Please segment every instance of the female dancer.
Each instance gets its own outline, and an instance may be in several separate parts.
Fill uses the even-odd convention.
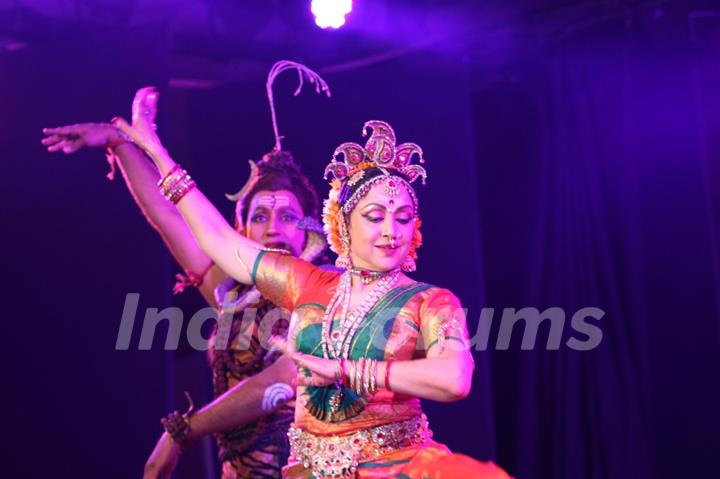
[[[354,143],[341,144],[327,170],[335,175],[323,218],[330,246],[338,255],[337,266],[346,270],[342,273],[325,271],[273,248],[266,248],[238,234],[222,218],[187,174],[172,160],[147,122],[130,125],[120,118],[114,123],[150,155],[164,176],[159,188],[184,216],[203,250],[232,277],[245,284],[253,284],[267,297],[293,312],[287,343],[278,338],[275,344],[300,367],[294,423],[290,428],[291,461],[283,471],[283,478],[357,477],[361,478],[414,477],[507,477],[500,469],[453,454],[430,439],[432,434],[420,407],[420,398],[442,401],[460,400],[469,393],[473,364],[469,350],[464,314],[456,297],[446,290],[414,281],[404,274],[415,269],[416,251],[421,242],[418,201],[410,182],[426,175],[422,166],[410,164],[413,155],[423,156],[417,144],[397,145],[393,131],[385,122],[373,121],[364,125],[373,131],[364,148]],[[191,429],[193,418],[187,415],[178,420]]]

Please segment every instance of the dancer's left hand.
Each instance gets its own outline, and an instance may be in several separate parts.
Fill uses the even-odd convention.
[[[296,351],[287,340],[279,337],[274,337],[270,339],[270,345],[279,350],[288,357],[301,369],[297,378],[297,384],[300,386],[325,386],[333,384],[337,381],[337,377],[340,373],[340,364],[335,360],[322,358]],[[310,371],[310,376],[306,375],[305,370]]]

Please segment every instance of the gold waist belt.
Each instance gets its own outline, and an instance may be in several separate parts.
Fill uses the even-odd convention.
[[[369,460],[396,449],[422,445],[433,436],[425,414],[413,418],[366,429],[344,436],[317,436],[292,425],[288,432],[291,449],[291,459],[303,463],[304,467],[311,468],[315,477],[322,478],[338,478],[353,477],[359,463]]]

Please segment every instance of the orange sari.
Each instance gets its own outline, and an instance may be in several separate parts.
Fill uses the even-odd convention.
[[[462,455],[451,454],[446,447],[431,440],[432,433],[428,428],[418,398],[380,389],[370,397],[360,397],[350,390],[343,389],[340,409],[331,411],[331,399],[339,392],[335,385],[323,387],[298,387],[294,422],[289,435],[294,448],[289,464],[282,470],[285,479],[320,479],[324,477],[368,479],[391,478],[406,479],[463,477],[504,479],[509,476],[491,463],[483,464]],[[422,358],[430,347],[450,339],[467,343],[465,316],[459,301],[450,291],[422,283],[414,283],[393,288],[367,314],[351,341],[349,360],[362,358],[407,360]],[[298,351],[322,357],[321,330],[325,309],[339,283],[340,274],[322,269],[290,256],[261,251],[252,270],[253,278],[260,292],[276,304],[293,312],[288,337]],[[348,461],[351,456],[354,462],[342,475],[328,474],[332,465]]]

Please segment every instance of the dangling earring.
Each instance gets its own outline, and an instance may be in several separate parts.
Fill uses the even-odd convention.
[[[338,256],[334,264],[340,269],[348,270],[352,268],[352,262],[349,253],[349,245],[346,239],[342,237],[342,252]]]
[[[339,215],[338,228],[342,247],[342,251],[338,255],[335,264],[339,269],[349,270],[353,267],[350,255],[350,247],[349,240],[343,214],[340,211]]]
[[[416,271],[416,262],[412,257],[408,255],[404,259],[401,264],[401,270],[404,272],[412,272]]]

